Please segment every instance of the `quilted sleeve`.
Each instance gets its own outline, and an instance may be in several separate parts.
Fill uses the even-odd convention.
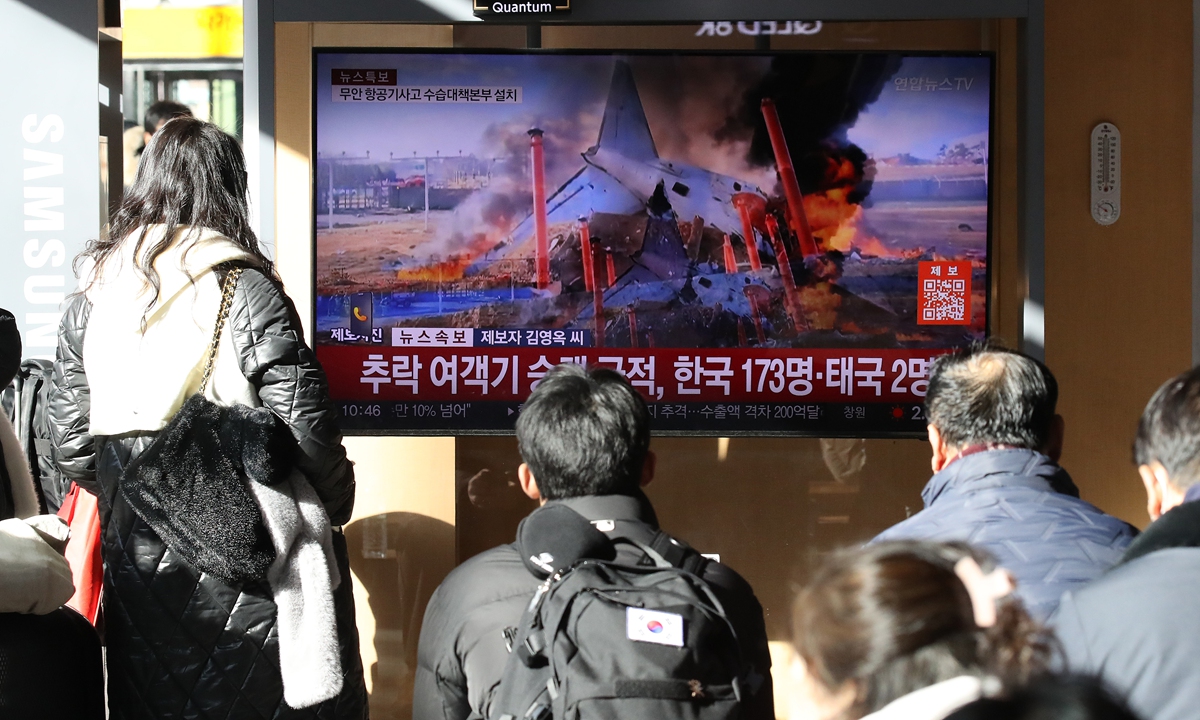
[[[246,269],[238,281],[228,320],[243,375],[256,387],[263,404],[285,422],[298,444],[297,466],[310,482],[321,499],[334,525],[348,523],[353,507],[355,488],[353,466],[346,456],[335,408],[329,397],[326,377],[313,352],[304,341],[300,320],[294,306],[277,281],[255,269]]]
[[[90,432],[90,390],[83,361],[83,344],[92,304],[81,294],[71,299],[61,321],[49,399],[48,411],[51,439],[55,449],[57,462],[64,475],[94,494],[100,492],[96,481],[96,459],[95,444]]]
[[[454,601],[447,602],[445,583],[432,596],[427,606],[421,627],[414,683],[413,720],[466,720],[473,715],[468,697],[468,682],[454,652],[455,634],[451,614],[458,611],[449,607]]]

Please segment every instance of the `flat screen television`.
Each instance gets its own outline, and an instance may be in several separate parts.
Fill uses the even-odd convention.
[[[611,367],[625,374],[649,403],[656,433],[899,436],[924,432],[923,404],[931,358],[987,337],[993,60],[990,54],[401,51],[322,49],[314,53],[314,342],[348,433],[441,433],[510,432],[529,392],[551,367],[565,362]]]

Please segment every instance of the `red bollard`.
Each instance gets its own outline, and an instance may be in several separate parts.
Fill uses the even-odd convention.
[[[752,319],[755,329],[759,345],[764,345],[766,340],[760,307],[754,292],[752,292],[752,286],[747,285],[742,289],[745,295],[752,311]]]
[[[581,253],[585,291],[590,292],[593,290],[594,277],[592,256],[592,249],[590,239],[590,230],[586,219],[582,217],[579,219],[580,225]]]
[[[818,252],[803,205],[803,197],[799,188],[797,178],[790,154],[774,102],[769,98],[765,98],[760,102],[762,111],[777,164],[777,169],[784,189],[788,210],[789,225],[798,240],[802,255],[807,258]]]
[[[604,347],[605,339],[605,330],[603,290],[600,285],[597,277],[593,284],[594,304],[594,330],[593,347]],[[597,266],[599,263],[599,256],[608,255],[602,248],[596,248],[593,261]],[[598,269],[598,268],[594,268],[593,277]]]
[[[752,271],[760,271],[762,267],[757,248],[748,200],[746,192],[734,197],[734,204],[738,211],[742,226],[748,257]]]
[[[768,231],[768,235],[773,247],[774,247],[775,243],[780,240],[779,226],[774,214],[767,214],[765,218],[764,222]]]
[[[548,235],[547,220],[543,139],[543,131],[536,127],[528,131],[531,138],[532,171],[533,179],[533,213],[536,247],[535,252],[537,288],[544,291],[550,284]]]
[[[724,243],[723,247],[725,268],[727,273],[732,274],[737,272],[737,265],[730,237],[727,233],[724,236]]]
[[[788,315],[797,331],[801,331],[807,328],[807,324],[799,310],[799,300],[791,267],[786,250],[781,239],[777,237],[772,237],[773,245],[779,265],[779,269],[785,290],[785,304]]]

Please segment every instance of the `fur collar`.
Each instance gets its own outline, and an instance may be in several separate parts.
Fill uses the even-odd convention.
[[[196,279],[216,265],[236,261],[257,265],[258,261],[254,256],[228,238],[213,230],[201,227],[179,226],[173,232],[171,243],[153,263],[159,277],[158,299],[145,318],[149,324],[186,288],[193,285]],[[141,229],[130,234],[103,266],[94,269],[94,281],[85,285],[88,299],[98,306],[112,302],[127,303],[140,310],[145,309],[154,292],[133,265],[132,247]],[[145,228],[145,238],[139,254],[139,260],[167,233],[165,225],[150,225]],[[130,312],[130,307],[121,307],[124,313],[137,316],[137,324],[140,330],[141,314]]]
[[[234,242],[210,230],[181,228],[174,233],[173,244],[154,261],[162,285],[159,299],[141,323],[151,292],[133,265],[131,243],[137,238],[131,237],[105,263],[85,295],[92,305],[83,344],[83,357],[91,396],[90,431],[92,435],[116,435],[134,431],[153,432],[161,430],[199,387],[221,300],[221,288],[213,268],[230,261],[255,263],[253,257]],[[241,371],[229,321],[224,329],[212,378],[205,395],[220,404],[260,405],[257,395]],[[147,245],[161,238],[164,230],[160,225],[147,229]]]
[[[1171,548],[1200,548],[1200,502],[1188,502],[1171,510],[1149,525],[1133,542],[1128,548],[1119,565],[1125,564],[1138,558],[1160,550]]]

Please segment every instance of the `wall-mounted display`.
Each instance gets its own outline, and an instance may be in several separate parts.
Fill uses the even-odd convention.
[[[649,401],[656,431],[715,434],[891,435],[924,432],[923,401],[931,358],[987,336],[992,58],[987,54],[817,53],[626,53],[319,50],[314,54],[315,345],[349,432],[461,433],[511,431],[525,397],[549,368],[564,361],[611,367],[625,374]]]

